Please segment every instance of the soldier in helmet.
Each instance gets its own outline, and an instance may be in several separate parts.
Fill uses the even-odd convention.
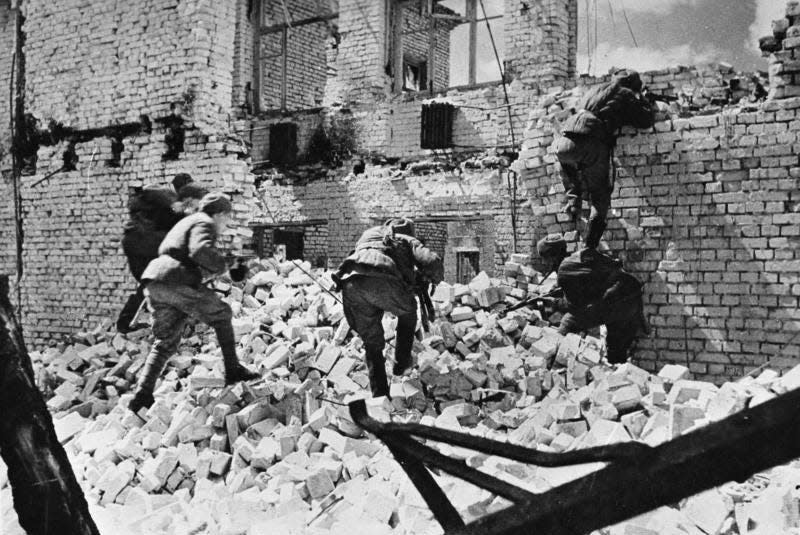
[[[613,148],[620,128],[625,125],[640,128],[648,128],[653,125],[654,119],[652,106],[642,93],[643,84],[637,72],[630,70],[616,71],[611,81],[593,88],[584,96],[578,113],[568,118],[561,127],[561,134],[554,139],[553,149],[558,158],[567,201],[564,211],[575,220],[580,215],[583,193],[588,194],[592,205],[587,234],[584,238],[585,245],[590,248],[596,248],[606,227],[606,219],[614,186],[611,162]]]
[[[560,334],[579,333],[603,324],[607,326],[607,358],[610,363],[624,363],[628,358],[628,353],[640,330],[649,335],[649,328],[643,314],[642,285],[634,276],[624,271],[619,261],[588,247],[567,255],[567,243],[560,234],[551,234],[537,243],[538,254],[548,270],[557,271],[557,282],[563,293],[563,298],[554,303],[564,314],[559,329]]]
[[[395,346],[395,360],[393,375],[400,375],[412,366],[411,348],[417,321],[415,290],[419,278],[424,278],[436,285],[443,279],[443,266],[441,258],[434,252],[425,247],[416,237],[413,221],[406,218],[388,220],[384,225],[371,228],[364,232],[356,244],[355,251],[345,259],[334,277],[341,288],[345,315],[349,324],[363,340],[366,354],[366,362],[373,396],[387,396],[389,392],[383,352],[385,341],[382,320],[384,312],[392,312],[398,319]]]

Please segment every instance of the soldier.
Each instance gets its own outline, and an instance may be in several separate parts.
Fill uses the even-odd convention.
[[[232,206],[227,196],[217,193],[204,195],[199,204],[199,212],[184,218],[171,229],[159,247],[160,256],[148,264],[141,278],[152,315],[155,341],[149,354],[129,408],[134,412],[152,405],[154,387],[168,359],[176,350],[182,334],[185,320],[189,315],[214,327],[223,358],[226,384],[258,378],[258,374],[241,365],[237,359],[231,308],[219,298],[215,292],[202,284],[207,277],[224,273],[228,268],[225,258],[215,247],[215,239],[227,226]],[[239,277],[234,278],[244,278],[245,273],[239,271]]]
[[[385,225],[371,228],[364,232],[358,241],[354,252],[344,260],[334,278],[341,288],[346,319],[364,342],[366,361],[373,397],[390,395],[383,352],[385,341],[382,320],[385,311],[393,313],[398,319],[395,343],[395,363],[393,369],[393,375],[401,375],[413,365],[411,351],[417,321],[415,291],[417,285],[423,277],[435,285],[443,280],[443,264],[438,255],[425,247],[415,236],[414,224],[410,219],[400,218],[387,221]]]
[[[208,191],[191,182],[191,176],[180,172],[173,181],[173,187],[179,186],[177,196],[170,188],[161,186],[148,186],[134,196],[129,207],[130,217],[124,228],[121,244],[128,261],[130,271],[137,283],[137,291],[129,296],[119,315],[116,326],[118,331],[124,334],[139,327],[131,324],[143,301],[144,297],[141,276],[149,262],[157,258],[159,246],[169,230],[184,216],[194,212],[199,201]],[[185,177],[189,177],[189,183],[185,182]]]
[[[639,128],[652,127],[654,119],[652,106],[642,94],[642,81],[635,71],[622,70],[615,73],[611,81],[591,89],[583,98],[580,111],[566,120],[562,127],[561,135],[556,136],[553,147],[559,161],[567,202],[564,210],[576,221],[580,214],[583,194],[588,192],[592,208],[589,221],[589,227],[584,240],[587,247],[596,248],[606,227],[606,219],[614,186],[614,179],[611,166],[614,147],[619,128],[627,125]]]
[[[546,265],[546,271],[557,271],[557,281],[564,298],[554,301],[554,306],[564,312],[559,329],[559,334],[578,333],[603,324],[607,326],[607,358],[610,363],[621,363],[627,360],[629,350],[641,328],[644,334],[649,334],[649,328],[643,313],[642,284],[632,275],[623,270],[620,262],[592,248],[584,248],[568,256],[566,242],[560,234],[551,234],[537,243],[537,251]]]

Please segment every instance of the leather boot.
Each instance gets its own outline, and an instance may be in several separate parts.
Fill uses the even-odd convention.
[[[392,373],[396,376],[402,375],[406,371],[412,367],[413,363],[411,353],[414,337],[414,330],[416,326],[416,314],[409,314],[398,317],[398,322],[396,330],[395,349],[395,362]]]
[[[589,223],[589,227],[584,242],[587,248],[596,249],[600,242],[607,225],[605,218],[597,216],[591,216]]]
[[[142,406],[149,407],[152,403],[153,398],[152,394],[155,388],[156,383],[163,371],[170,356],[170,354],[162,349],[158,341],[153,346],[147,358],[139,379],[136,389],[136,393],[129,407],[136,401],[136,405],[142,403]],[[149,401],[149,404],[145,403]]]
[[[383,355],[383,348],[376,346],[365,346],[365,357],[371,389],[373,397],[389,396],[389,387],[385,367],[385,359]]]
[[[233,328],[230,322],[214,326],[215,331],[222,354],[225,373],[225,381],[226,385],[231,385],[241,381],[248,381],[261,378],[260,374],[247,368],[240,363],[237,356],[235,338]]]
[[[128,408],[130,410],[136,415],[143,408],[148,408],[153,405],[154,401],[153,393],[145,390],[137,389],[132,399],[129,403]]]

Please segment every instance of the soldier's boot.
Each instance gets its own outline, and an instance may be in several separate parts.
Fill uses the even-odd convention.
[[[149,408],[154,402],[153,393],[157,381],[164,369],[171,353],[164,348],[159,340],[156,340],[147,358],[133,397],[128,407],[133,413],[138,413],[141,408]]]
[[[599,244],[607,225],[605,218],[606,217],[592,216],[589,222],[589,227],[584,242],[586,247],[592,249],[596,249]]]
[[[261,378],[260,374],[245,367],[237,359],[235,339],[233,328],[229,321],[224,323],[213,326],[215,331],[222,354],[225,373],[225,385],[232,385],[241,381],[248,381]]]
[[[563,208],[562,207],[562,212],[570,216],[571,220],[576,223],[581,213],[582,209],[582,201],[581,197],[573,195],[569,195]]]
[[[383,355],[383,348],[379,346],[371,346],[367,345],[365,348],[365,358],[367,367],[371,390],[373,397],[389,396],[389,387],[385,367],[385,359]]]
[[[392,372],[396,377],[402,375],[413,366],[413,361],[411,353],[414,337],[414,332],[416,325],[416,314],[407,314],[398,317],[398,322],[396,331],[395,348],[395,362]]]

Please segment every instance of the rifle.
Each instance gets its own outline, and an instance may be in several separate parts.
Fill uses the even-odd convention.
[[[558,287],[554,287],[551,291],[541,295],[535,295],[519,302],[513,305],[509,305],[501,307],[495,310],[501,317],[515,310],[525,307],[529,307],[535,310],[543,311],[548,308],[551,304],[550,298],[554,297],[562,290]]]
[[[418,275],[415,290],[416,296],[420,303],[422,328],[425,332],[429,332],[430,328],[430,321],[435,318],[435,311],[430,297],[431,281],[424,277]]]
[[[662,102],[667,103],[675,102],[679,100],[678,96],[660,94],[647,91],[642,94],[651,104],[658,101]]]

